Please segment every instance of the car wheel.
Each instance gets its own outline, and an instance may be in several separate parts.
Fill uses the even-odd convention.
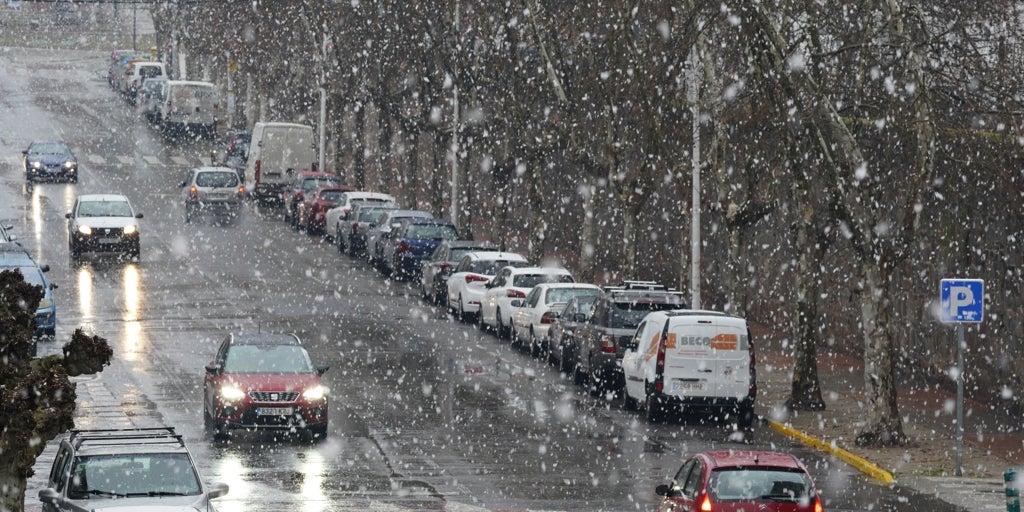
[[[463,322],[467,324],[470,319],[469,314],[465,311],[463,302],[460,295],[458,302],[458,319]]]
[[[305,225],[305,228],[306,234],[311,236],[316,234],[316,229],[308,219]]]
[[[327,436],[327,431],[328,423],[324,422],[325,423],[321,423],[310,425],[307,430],[312,442],[323,441]]]
[[[549,365],[556,366],[555,351],[552,345],[550,337],[546,337],[543,342],[544,351],[546,355],[546,359]]]
[[[483,320],[483,315],[482,309],[476,313],[475,318],[475,322],[480,331],[486,333],[489,329],[487,325]]]
[[[583,372],[581,367],[578,362],[572,365],[572,379],[574,384],[581,385],[586,382],[588,377],[586,372]]]
[[[744,402],[736,408],[735,412],[737,416],[737,429],[743,431],[751,431],[756,417],[754,411],[753,404],[748,402]]]
[[[531,325],[529,333],[529,346],[531,357],[535,358],[539,358],[542,356],[543,352],[538,339],[537,338]]]
[[[622,391],[623,403],[623,407],[624,409],[632,411],[637,409],[639,405],[638,401],[630,396],[627,390],[623,389]]]
[[[336,232],[335,240],[339,254],[344,254],[347,252],[345,249],[343,236],[339,233]]]
[[[644,408],[645,416],[648,422],[656,423],[661,421],[663,416],[663,408],[662,399],[654,391],[648,391],[645,399]]]
[[[495,327],[496,335],[498,339],[502,339],[507,337],[511,338],[511,333],[507,331],[502,322],[501,317],[501,312],[499,308],[495,314]]]
[[[559,351],[559,356],[558,367],[560,372],[568,374],[572,368],[569,364],[569,352],[567,347],[561,347]]]

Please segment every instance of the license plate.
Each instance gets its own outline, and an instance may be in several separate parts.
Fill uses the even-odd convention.
[[[262,407],[257,409],[257,416],[286,416],[292,414],[292,408],[288,407]]]
[[[684,381],[676,380],[672,382],[671,389],[674,391],[700,391],[704,389],[704,383],[699,381]]]
[[[119,242],[120,240],[117,238],[111,237],[107,237],[105,238],[99,238],[98,242],[102,244],[114,244]]]

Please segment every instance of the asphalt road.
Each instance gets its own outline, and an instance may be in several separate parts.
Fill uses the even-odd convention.
[[[150,127],[107,87],[103,53],[0,49],[0,220],[7,221],[38,262],[50,264],[58,311],[57,340],[41,343],[41,354],[55,353],[79,325],[110,340],[116,361],[99,376],[80,379],[81,428],[171,425],[186,437],[207,482],[228,482],[232,491],[218,503],[220,511],[305,510],[654,510],[654,485],[668,481],[687,454],[706,449],[777,449],[795,452],[811,467],[828,510],[917,510],[922,502],[871,482],[841,462],[804,449],[762,427],[746,443],[732,437],[726,426],[699,422],[648,425],[638,414],[622,410],[619,400],[592,397],[550,367],[420,301],[413,285],[384,280],[362,262],[340,255],[334,247],[289,229],[277,210],[248,207],[235,223],[208,219],[185,225],[178,184],[190,166],[208,163],[209,141],[168,140]],[[295,331],[306,343],[316,363],[331,366],[325,377],[332,396],[329,440],[315,444],[263,434],[238,434],[228,442],[215,442],[202,427],[202,371],[227,331]],[[101,257],[78,265],[69,261],[65,215],[78,193],[117,192],[126,194],[145,216],[141,223],[142,257],[136,263]],[[64,138],[77,153],[82,166],[79,184],[24,184],[19,154],[31,139]],[[37,494],[53,453],[51,442],[29,484],[26,507],[38,507]]]

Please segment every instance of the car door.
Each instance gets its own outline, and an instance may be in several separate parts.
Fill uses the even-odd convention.
[[[659,512],[687,512],[696,511],[696,501],[703,475],[703,464],[696,457],[686,462],[677,473],[669,487],[668,491],[659,508]]]
[[[489,318],[488,323],[497,327],[497,304],[500,293],[503,292],[508,276],[511,272],[511,268],[507,267],[500,270],[497,274],[486,286],[487,289],[484,295],[484,299],[481,305],[481,318]]]
[[[204,392],[206,404],[206,410],[215,415],[216,407],[216,390],[220,380],[222,373],[214,373],[206,371],[204,375]],[[230,337],[223,340],[217,351],[211,364],[218,365],[222,368],[225,361],[230,340]]]
[[[70,471],[70,465],[73,458],[69,445],[62,443],[54,460],[47,482],[47,487],[56,491],[58,495],[63,499],[66,493]],[[67,506],[56,507],[44,502],[42,508],[44,512],[53,512],[57,511],[70,510]]]
[[[529,333],[534,312],[537,308],[544,291],[535,286],[528,294],[522,307],[514,308],[512,312],[513,325],[520,336],[525,338]]]
[[[644,385],[643,364],[647,350],[647,346],[644,341],[646,331],[648,323],[645,319],[638,327],[624,354],[622,361],[622,366],[625,380],[626,392],[630,397],[637,398],[643,396],[644,392]]]

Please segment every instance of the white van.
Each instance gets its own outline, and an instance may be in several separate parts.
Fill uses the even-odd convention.
[[[216,124],[219,113],[219,103],[214,85],[208,82],[168,80],[157,121],[165,132],[174,133],[197,133],[204,136],[213,137],[216,133]]]
[[[154,61],[136,61],[127,68],[122,92],[131,104],[135,104],[137,93],[145,80],[153,78],[167,78],[165,67],[163,63]]]
[[[253,128],[244,177],[247,195],[253,199],[279,201],[281,198],[281,192],[297,171],[317,170],[317,154],[313,128],[304,124],[272,122],[257,122]]]
[[[627,407],[635,408],[642,403],[649,421],[658,421],[668,410],[716,409],[723,412],[721,417],[738,424],[740,429],[749,429],[754,419],[753,407],[756,394],[755,358],[749,330],[744,319],[718,312],[699,310],[675,310],[650,313],[644,318],[628,345],[621,363],[625,379],[624,400]]]

